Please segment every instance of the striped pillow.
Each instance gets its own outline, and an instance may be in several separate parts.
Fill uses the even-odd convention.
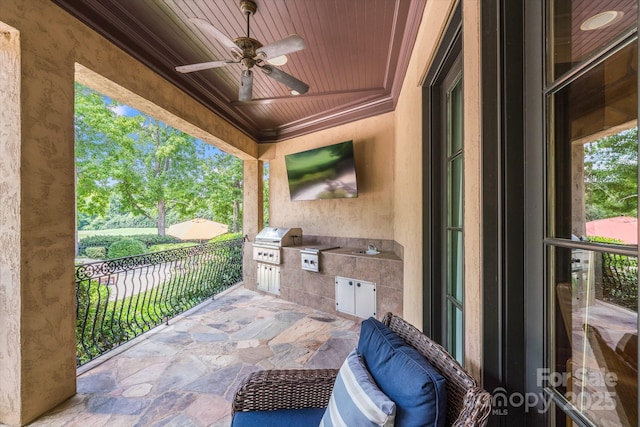
[[[365,366],[355,348],[347,357],[339,371],[328,406],[319,427],[348,426],[393,426],[395,417],[395,403],[388,398],[377,386]]]

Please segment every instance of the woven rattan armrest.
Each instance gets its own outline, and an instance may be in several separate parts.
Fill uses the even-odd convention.
[[[447,380],[447,424],[455,427],[481,427],[487,424],[491,409],[491,395],[486,391],[477,385],[476,380],[440,345],[433,341],[412,325],[408,323],[401,318],[387,312],[383,319],[383,323],[390,327],[394,332],[423,355]]]
[[[485,426],[487,425],[492,403],[491,396],[489,393],[480,387],[470,387],[467,391],[464,397],[463,406],[456,420],[452,423],[452,427],[472,427]]]
[[[290,370],[268,370],[255,372],[249,375],[240,385],[234,397],[232,408],[233,412],[264,410],[311,408],[322,408],[327,407],[338,371],[338,369],[292,369]]]

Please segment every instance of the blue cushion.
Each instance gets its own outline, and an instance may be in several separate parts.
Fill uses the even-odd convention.
[[[369,372],[379,387],[396,405],[396,414],[395,421],[397,425],[405,427],[416,426],[443,427],[446,421],[446,386],[445,379],[421,354],[393,332],[390,328],[373,318],[370,318],[362,322],[358,347],[358,351],[362,356]]]
[[[318,427],[326,408],[305,408],[303,409],[289,409],[283,410],[261,411],[238,412],[234,414],[231,427],[300,427],[311,426]]]
[[[395,404],[383,393],[379,389],[367,371],[361,358],[354,349],[347,357],[340,369],[335,382],[327,409],[319,427],[350,426],[366,427],[371,426],[393,426],[395,411]]]

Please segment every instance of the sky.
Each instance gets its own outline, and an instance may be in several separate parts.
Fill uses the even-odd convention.
[[[118,105],[112,108],[111,108],[117,115],[122,116],[130,116],[128,117],[135,116],[143,114],[142,113],[135,109],[126,105]],[[110,101],[107,97],[108,102],[110,103]]]

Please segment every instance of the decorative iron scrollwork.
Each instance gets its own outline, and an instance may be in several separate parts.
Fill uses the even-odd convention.
[[[89,263],[76,266],[76,309],[77,321],[76,330],[78,345],[77,366],[82,365],[187,310],[242,280],[243,239],[236,239],[134,256]]]

